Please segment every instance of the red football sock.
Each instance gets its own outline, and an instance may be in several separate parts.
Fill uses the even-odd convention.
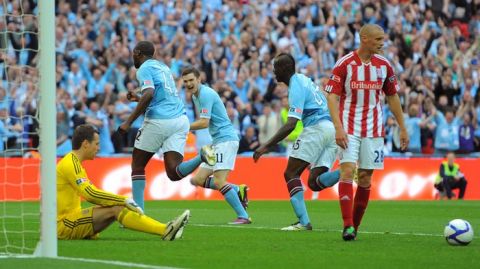
[[[370,186],[366,188],[359,186],[358,185],[356,192],[354,200],[353,215],[353,219],[354,227],[357,231],[368,204],[370,192]]]
[[[352,182],[350,181],[344,182],[346,181],[340,181],[338,191],[339,189],[339,199],[344,225],[344,227],[351,226],[353,226],[352,217],[352,209],[353,191]]]

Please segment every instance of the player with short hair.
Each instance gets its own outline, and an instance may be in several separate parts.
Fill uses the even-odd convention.
[[[274,145],[278,143],[290,134],[295,128],[298,120],[302,120],[304,128],[298,139],[294,142],[284,175],[293,208],[299,221],[287,227],[282,228],[282,230],[293,231],[312,230],[304,200],[304,193],[300,177],[303,171],[310,165],[310,173],[307,185],[313,190],[317,191],[321,189],[321,176],[326,175],[334,177],[339,175],[337,171],[328,172],[336,157],[336,147],[334,138],[335,130],[329,115],[326,98],[318,87],[312,80],[304,75],[295,72],[295,61],[291,54],[281,53],[274,60],[273,64],[276,80],[281,83],[285,83],[288,87],[289,112],[287,121],[270,140],[256,150],[253,157],[255,162]]]
[[[400,146],[403,151],[407,148],[409,140],[403,117],[402,109],[397,92],[399,87],[391,65],[381,54],[384,41],[384,31],[380,26],[373,24],[365,24],[360,31],[360,47],[355,51],[351,52],[338,60],[332,71],[329,81],[325,87],[325,91],[330,93],[327,98],[332,119],[335,126],[335,137],[339,150],[340,169],[339,198],[344,226],[342,236],[345,241],[355,240],[360,223],[368,204],[371,184],[371,179],[374,169],[383,169],[384,128],[382,118],[382,94],[386,95],[386,100],[400,127]],[[354,199],[352,183],[357,162],[358,162],[358,186]]]
[[[185,210],[180,216],[166,224],[161,223],[143,214],[142,209],[131,199],[124,196],[113,194],[96,188],[90,181],[81,163],[85,160],[93,160],[99,150],[99,132],[91,125],[85,124],[77,127],[74,131],[72,139],[72,151],[66,155],[57,165],[56,171],[57,175],[57,239],[95,239],[98,233],[105,229],[116,220],[126,228],[147,233],[159,235],[165,240],[174,240],[182,236],[184,227],[188,221],[190,214],[190,210]],[[81,209],[81,197],[91,203],[96,204],[96,206]]]
[[[137,134],[132,155],[132,180],[133,198],[143,210],[144,208],[145,167],[153,155],[160,149],[163,153],[166,173],[170,180],[177,181],[194,171],[203,161],[211,165],[215,165],[215,155],[210,146],[203,146],[199,155],[188,161],[183,162],[184,149],[189,128],[189,122],[181,99],[178,94],[172,74],[168,66],[153,58],[155,51],[153,43],[146,41],[140,41],[133,50],[133,61],[137,71],[136,75],[140,85],[141,97],[134,92],[127,93],[129,100],[139,102],[135,109],[126,121],[119,126],[119,131],[126,133],[135,119],[144,113],[145,117],[143,124]]]
[[[199,114],[199,119],[190,124],[190,130],[195,130],[208,128],[213,140],[213,147],[216,153],[216,164],[212,166],[207,164],[202,164],[198,172],[191,178],[191,184],[220,191],[225,199],[237,214],[237,219],[229,224],[250,224],[251,221],[246,210],[248,203],[247,193],[248,187],[245,185],[238,186],[227,182],[228,174],[233,170],[239,145],[239,138],[228,116],[224,105],[217,92],[208,86],[201,84],[200,73],[195,67],[188,67],[183,69],[181,74],[186,90],[192,93],[192,99]]]

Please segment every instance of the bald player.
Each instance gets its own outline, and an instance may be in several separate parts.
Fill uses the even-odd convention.
[[[340,171],[339,198],[344,227],[342,236],[345,241],[355,240],[358,228],[368,204],[372,176],[374,169],[383,169],[384,163],[384,130],[382,112],[382,96],[384,96],[399,125],[401,149],[405,151],[409,142],[408,134],[404,122],[401,105],[397,93],[399,87],[391,65],[382,55],[383,51],[384,30],[379,26],[374,24],[367,24],[360,29],[360,47],[337,61],[325,89],[329,94],[327,98],[329,110],[335,127],[335,138],[339,149]],[[353,174],[358,161],[358,186],[354,199],[352,184]]]

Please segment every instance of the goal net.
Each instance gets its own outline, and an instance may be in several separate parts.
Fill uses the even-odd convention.
[[[56,115],[46,115],[42,112],[53,113],[44,109],[45,101],[49,101],[55,112],[54,93],[55,85],[53,84],[53,102],[50,100],[52,96],[45,95],[44,84],[45,77],[40,68],[48,68],[41,60],[45,55],[41,48],[42,41],[39,35],[43,32],[40,21],[38,1],[8,0],[0,0],[0,256],[7,256],[23,254],[34,254],[36,250],[41,249],[46,238],[43,232],[46,224],[43,220],[46,214],[50,218],[54,217],[51,213],[41,209],[44,204],[41,193],[46,197],[49,192],[41,188],[45,171],[44,161],[50,162],[49,172],[55,164],[55,150],[49,152],[54,156],[45,155],[45,142],[54,141],[55,137],[46,137],[46,131],[41,128],[49,128],[49,136],[55,136],[55,127],[47,121]],[[42,5],[49,5],[54,10],[54,0],[42,0]],[[50,175],[55,186],[55,173]],[[54,58],[49,58],[55,66]],[[54,220],[49,222],[55,224]],[[42,251],[38,252],[41,256]]]

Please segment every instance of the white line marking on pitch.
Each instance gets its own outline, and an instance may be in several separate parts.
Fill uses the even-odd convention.
[[[189,224],[190,226],[205,227],[210,227],[231,228],[248,229],[271,230],[280,231],[280,228],[267,227],[257,226],[227,225],[223,225],[201,224]],[[442,237],[444,236],[439,234],[417,233],[411,233],[395,232],[391,232],[363,231],[358,232],[361,234],[380,234],[403,235],[423,236],[434,237]],[[341,230],[318,229],[313,229],[314,232],[341,232]]]
[[[159,266],[145,264],[117,261],[108,260],[94,259],[78,258],[70,257],[57,257],[51,259],[74,261],[99,264],[106,264],[110,265],[121,266],[131,268],[136,268],[157,269],[182,269],[177,267]],[[42,258],[31,255],[0,255],[0,259],[3,258],[31,258],[33,259],[38,258]]]

